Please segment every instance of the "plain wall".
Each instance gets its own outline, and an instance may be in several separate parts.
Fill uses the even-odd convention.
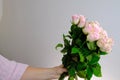
[[[0,20],[1,22],[2,14],[2,8],[3,10],[2,0],[0,0]]]
[[[86,16],[88,20],[95,20],[99,21],[103,28],[107,30],[108,34],[114,38],[115,42],[113,49],[113,50],[110,54],[101,57],[100,63],[102,67],[102,71],[103,77],[101,78],[94,78],[91,80],[119,80],[120,70],[119,72],[120,64],[120,57],[119,59],[120,53],[120,36],[119,38],[120,33],[119,29],[120,9],[119,0],[3,0],[2,6],[3,4],[3,15],[2,19],[0,23],[0,53],[9,59],[11,59],[15,60],[19,62],[26,63],[33,66],[46,67],[51,67],[56,66],[61,64],[61,60],[62,56],[60,52],[56,50],[55,49],[56,44],[60,42],[62,42],[62,33],[66,34],[68,31],[70,27],[71,23],[70,24],[71,16],[74,14],[81,14]],[[2,2],[2,0],[0,0],[0,2]]]

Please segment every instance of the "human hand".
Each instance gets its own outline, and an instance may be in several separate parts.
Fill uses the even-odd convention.
[[[24,73],[21,79],[22,80],[47,80],[58,79],[63,72],[67,72],[67,71],[64,67],[63,69],[63,65],[59,65],[61,66],[57,66],[52,68],[41,68],[31,67],[29,66]]]
[[[53,79],[58,79],[62,73],[67,72],[67,69],[63,68],[63,65],[59,65],[61,66],[57,66],[50,69],[52,69],[51,73],[53,76],[52,75]]]

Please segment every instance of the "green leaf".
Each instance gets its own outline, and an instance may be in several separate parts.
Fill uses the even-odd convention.
[[[79,49],[80,48],[73,47],[72,50],[71,54],[75,54],[80,52]]]
[[[101,69],[101,68],[100,64],[96,64],[96,66],[92,67],[93,72],[95,76],[100,77],[102,76]]]
[[[68,70],[69,75],[71,76],[75,76],[75,69],[76,68],[72,67]]]
[[[85,59],[82,53],[79,52],[80,60],[80,62],[84,62]]]
[[[65,47],[69,47],[70,45],[70,41],[65,38],[67,37],[63,34],[64,45]]]
[[[101,57],[97,54],[93,54],[87,57],[89,61],[89,64],[94,64],[98,63],[98,62],[100,58]]]
[[[80,28],[76,25],[73,24],[71,27],[71,32],[70,33],[73,40],[74,40],[79,37],[79,36],[81,32],[80,33]]]
[[[63,73],[62,73],[58,80],[64,80],[64,78],[69,74],[65,72]]]
[[[86,57],[89,62],[92,60],[92,55],[89,55]]]
[[[100,55],[104,55],[108,54],[108,53],[100,51],[98,52]]]
[[[61,53],[66,53],[68,49],[65,47],[61,50]]]
[[[70,64],[70,56],[66,55],[64,55],[62,59],[62,63],[64,66],[64,67],[68,69],[67,66],[68,68],[68,64]]]
[[[73,76],[69,76],[68,80],[74,80],[74,77]]]
[[[69,35],[64,36],[67,37],[70,39],[73,38]]]
[[[88,55],[91,53],[89,49],[85,47],[80,50],[82,50],[82,54],[87,56]]]
[[[93,74],[93,72],[91,68],[89,67],[87,67],[87,79],[90,80]]]
[[[63,45],[64,44],[58,43],[60,44],[57,44],[55,48],[58,49],[56,48],[61,47],[62,49]]]
[[[80,78],[86,78],[86,71],[84,70],[82,71],[78,71],[77,74]]]
[[[82,43],[81,38],[80,40],[79,38],[75,40],[75,45],[78,45],[80,48],[81,46],[83,42]]]
[[[85,70],[87,66],[86,63],[78,63],[77,66],[77,71],[81,71]]]
[[[96,50],[97,48],[97,46],[95,42],[87,42],[87,45],[90,50]]]

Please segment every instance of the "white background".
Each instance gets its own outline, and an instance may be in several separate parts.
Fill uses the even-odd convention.
[[[60,52],[55,50],[55,45],[60,42],[62,42],[62,35],[63,33],[67,33],[69,29],[71,24],[70,25],[71,16],[74,14],[81,14],[86,16],[88,20],[95,20],[99,21],[103,28],[107,30],[108,34],[114,38],[115,42],[112,53],[109,54],[101,57],[100,63],[102,67],[103,78],[97,78],[95,77],[91,80],[120,80],[119,76],[120,74],[119,68],[120,68],[120,39],[119,34],[120,36],[119,26],[120,28],[120,5],[120,1],[118,0],[3,0],[2,4],[2,0],[0,0],[0,16],[2,15],[1,13],[3,12],[3,16],[1,21],[0,24],[0,53],[9,59],[11,59],[34,66],[45,67],[52,67],[61,64],[61,60],[62,56]],[[2,6],[3,4],[3,9],[2,10]]]

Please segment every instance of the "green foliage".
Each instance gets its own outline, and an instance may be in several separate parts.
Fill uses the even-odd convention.
[[[88,66],[87,69],[86,78],[89,80],[90,80],[93,74],[93,72],[90,66]]]
[[[65,72],[60,76],[59,80],[64,80],[64,78],[69,74]]]
[[[108,53],[100,51],[98,53],[101,55],[106,55]]]
[[[77,75],[82,78],[86,78],[86,73],[87,73],[84,69],[83,71],[79,71],[78,70]]]
[[[71,54],[75,54],[80,52],[79,49],[80,48],[73,47],[71,53]]]
[[[69,76],[68,80],[74,80],[74,77],[73,76]]]
[[[101,57],[97,54],[93,54],[95,53],[92,54],[88,56],[87,57],[87,58],[89,62],[88,63],[92,65],[98,63],[98,62],[100,58]]]
[[[96,50],[97,46],[96,47],[96,42],[87,42],[87,45],[90,50]]]
[[[58,43],[60,44],[57,44],[55,48],[58,49],[56,48],[61,47],[62,49],[63,45],[64,44]]]
[[[68,34],[67,35],[63,35],[63,39],[64,43],[63,44],[59,43],[56,47],[56,50],[59,46],[60,47],[62,48],[61,53],[63,53],[62,62],[62,63],[64,66],[68,71],[69,72],[64,73],[60,76],[59,80],[65,80],[63,79],[67,76],[69,76],[68,80],[75,80],[77,75],[78,76],[83,79],[87,80],[91,80],[92,76],[95,75],[97,77],[101,77],[102,73],[101,72],[101,67],[99,63],[100,57],[100,55],[104,55],[108,53],[102,52],[100,51],[96,44],[96,42],[90,42],[86,41],[86,35],[82,32],[82,28],[78,27],[78,26],[73,24],[71,27],[71,28]]]
[[[85,58],[83,54],[81,52],[80,54],[79,52],[80,62],[84,62]]]
[[[95,64],[97,65],[94,65],[92,69],[93,69],[93,74],[98,77],[101,77],[102,75],[101,71],[101,67],[99,63]]]

